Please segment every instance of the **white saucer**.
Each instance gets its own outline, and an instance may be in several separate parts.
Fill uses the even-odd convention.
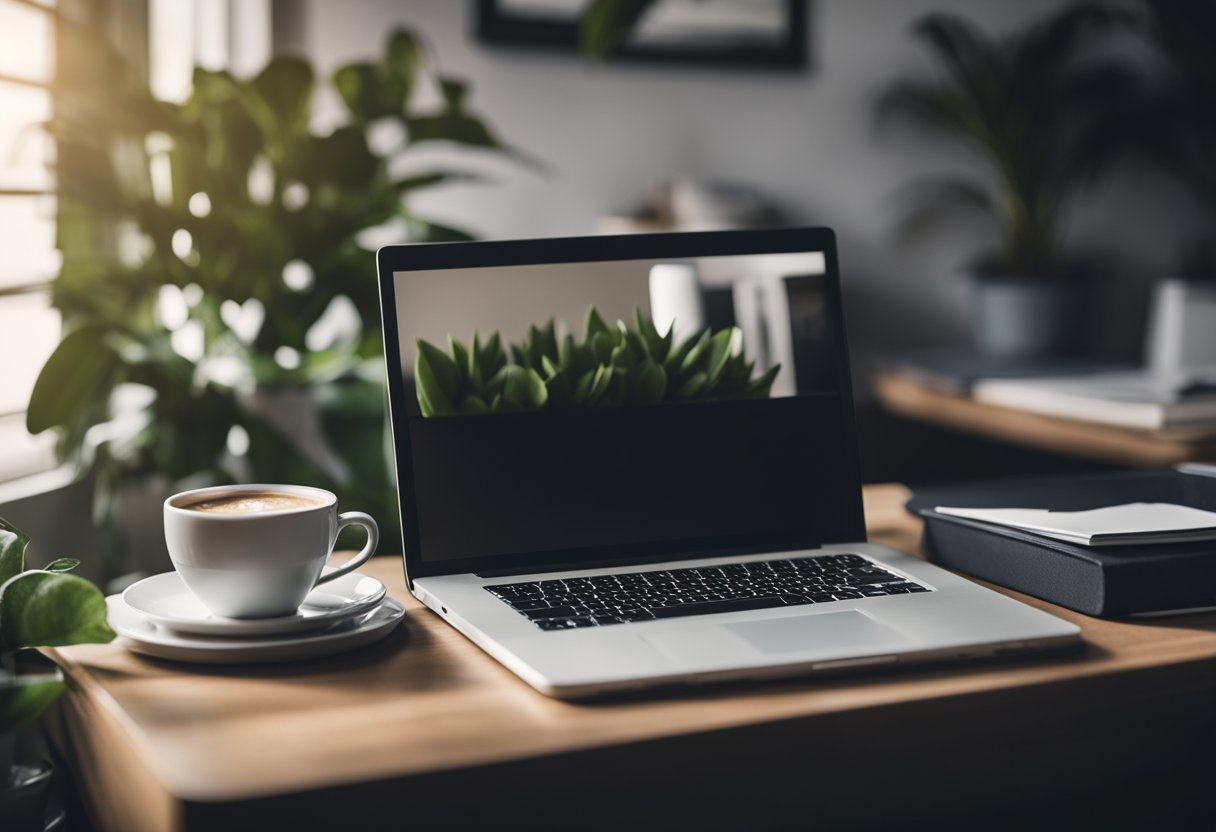
[[[385,598],[379,606],[359,617],[342,622],[324,631],[277,638],[221,638],[185,635],[158,627],[127,605],[118,594],[107,597],[109,625],[121,636],[118,643],[135,653],[185,662],[217,664],[252,664],[284,662],[330,655],[370,644],[388,635],[404,617],[404,608],[391,598]]]
[[[370,610],[380,603],[386,593],[386,587],[377,579],[354,572],[321,585],[312,590],[295,614],[281,617],[253,619],[233,619],[213,615],[188,589],[177,572],[167,572],[144,579],[130,586],[121,595],[128,607],[141,613],[151,622],[179,633],[227,637],[256,636],[302,632],[327,627]]]

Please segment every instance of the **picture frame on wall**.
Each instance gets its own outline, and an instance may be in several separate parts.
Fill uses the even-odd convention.
[[[808,0],[656,0],[642,16],[625,45],[611,53],[610,60],[728,67],[752,67],[803,72],[808,67]],[[578,53],[579,45],[579,21],[590,0],[476,0],[475,34],[484,43],[498,46]]]

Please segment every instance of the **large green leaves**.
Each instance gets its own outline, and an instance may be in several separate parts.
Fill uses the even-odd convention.
[[[993,37],[958,15],[931,14],[917,20],[912,29],[945,71],[941,80],[902,79],[892,84],[878,100],[879,119],[898,116],[948,135],[972,147],[987,163],[996,187],[952,178],[937,189],[918,187],[914,213],[906,227],[915,228],[942,214],[938,207],[964,205],[985,208],[1001,225],[1002,247],[998,267],[1019,274],[1049,274],[1059,266],[1060,223],[1067,198],[1113,160],[1111,136],[1120,132],[1111,128],[1107,114],[1120,91],[1129,89],[1118,74],[1110,74],[1107,61],[1079,60],[1081,50],[1091,34],[1111,25],[1118,17],[1107,4],[1081,2],[1067,6],[1008,36]],[[1098,94],[1076,94],[1082,88]]]
[[[118,367],[118,357],[105,341],[110,328],[102,325],[88,325],[69,333],[59,344],[42,369],[35,384],[27,412],[27,428],[32,433],[39,433],[52,427],[71,424],[87,407],[95,402],[100,392],[108,388]]]
[[[410,162],[419,142],[447,140],[497,151],[500,142],[464,83],[441,74],[419,35],[405,28],[391,32],[378,55],[321,78],[304,59],[279,55],[253,78],[198,69],[190,98],[183,103],[159,102],[95,32],[64,24],[63,45],[73,59],[57,79],[54,126],[63,191],[58,210],[58,241],[65,263],[52,291],[66,336],[42,372],[27,413],[30,431],[58,428],[64,453],[80,456],[89,427],[113,418],[92,458],[98,481],[96,515],[112,525],[118,497],[128,485],[154,475],[176,483],[206,480],[318,481],[392,523],[387,467],[376,449],[385,435],[381,403],[356,376],[364,362],[379,360],[381,344],[373,246],[383,242],[468,239],[468,231],[420,218],[412,210],[411,195],[418,189],[468,178],[458,161],[435,171]],[[326,454],[301,453],[285,432],[259,416],[259,391],[319,385],[322,428],[339,465]],[[350,112],[336,129],[312,130],[319,85],[330,83]],[[415,90],[428,81],[439,85],[440,103],[414,103]],[[232,322],[256,306],[267,311],[260,326],[247,329]],[[334,325],[353,304],[339,337],[320,338],[323,320]],[[243,443],[240,429],[249,434],[249,450],[240,459],[230,452]],[[121,551],[110,550],[112,568],[122,569]],[[483,383],[500,370],[505,360],[480,374]],[[106,541],[118,540],[112,529],[99,529]],[[123,246],[110,244],[121,227]]]
[[[382,117],[402,115],[408,106],[424,56],[424,50],[417,36],[408,30],[398,29],[390,37],[385,58],[381,63],[358,62],[341,67],[334,73],[333,84],[352,116],[360,123],[366,123]]]
[[[4,520],[0,518],[0,587],[7,581],[24,570],[24,558],[29,539],[27,535]]]
[[[106,622],[106,604],[101,591],[87,580],[70,574],[35,570],[22,573],[8,580],[0,588],[0,651],[7,652],[28,647],[49,647],[92,642],[108,643],[116,636]]]

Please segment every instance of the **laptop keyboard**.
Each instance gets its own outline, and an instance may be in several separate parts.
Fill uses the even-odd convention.
[[[928,588],[893,573],[858,554],[839,554],[702,567],[490,585],[483,587],[535,623],[541,630],[558,630],[679,617],[813,604],[872,597],[928,592]]]

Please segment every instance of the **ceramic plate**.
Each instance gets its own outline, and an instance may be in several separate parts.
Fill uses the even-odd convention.
[[[127,588],[121,595],[127,606],[141,613],[152,623],[185,634],[231,637],[246,637],[303,632],[325,628],[373,609],[385,596],[386,588],[379,580],[354,572],[319,586],[310,593],[294,615],[259,619],[234,619],[215,616],[189,591],[177,572],[168,572],[144,579]]]
[[[284,662],[321,657],[357,648],[374,642],[388,635],[404,617],[404,607],[388,597],[375,609],[357,618],[349,619],[323,631],[272,638],[219,638],[182,634],[158,627],[125,603],[119,594],[106,598],[110,625],[121,637],[118,643],[134,652],[165,659],[195,663],[226,664],[255,664]]]

